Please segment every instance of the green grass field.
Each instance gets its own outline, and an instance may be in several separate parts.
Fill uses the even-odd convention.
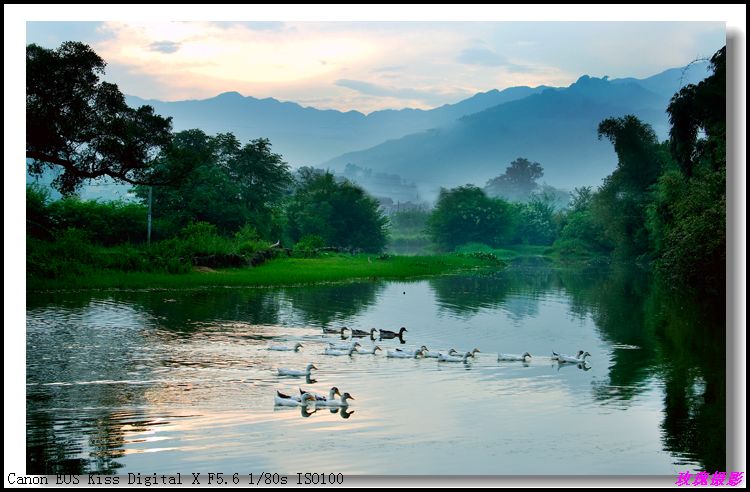
[[[392,256],[386,259],[378,259],[373,255],[348,255],[332,254],[315,258],[282,258],[273,260],[257,267],[226,269],[211,271],[195,271],[183,274],[154,273],[136,272],[130,273],[102,270],[87,275],[75,276],[59,279],[27,279],[27,290],[90,289],[113,288],[190,288],[212,286],[270,286],[306,284],[364,279],[400,279],[438,275],[484,269],[499,268],[504,266],[469,256],[451,255],[425,256]]]

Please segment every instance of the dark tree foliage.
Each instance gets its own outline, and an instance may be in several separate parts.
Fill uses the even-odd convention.
[[[598,139],[605,137],[610,140],[618,157],[618,167],[612,175],[617,182],[617,186],[631,192],[643,192],[655,182],[661,170],[661,162],[657,151],[658,141],[653,129],[648,125],[643,123],[636,117],[631,114],[620,118],[608,118],[601,122],[598,128]]]
[[[694,167],[704,161],[709,162],[714,169],[726,165],[726,47],[722,47],[711,59],[710,64],[713,74],[697,84],[691,84],[683,88],[673,96],[667,110],[672,126],[670,133],[670,146],[673,156],[686,176],[691,177]],[[705,138],[699,138],[699,132],[705,133]]]
[[[273,153],[269,141],[265,139],[257,139],[243,146],[232,133],[209,136],[200,130],[194,129],[176,133],[172,145],[158,157],[153,167],[162,175],[180,174],[185,168],[192,171],[172,186],[164,186],[153,189],[153,208],[155,217],[167,219],[176,231],[192,222],[203,221],[214,225],[223,233],[235,232],[246,224],[251,224],[265,239],[280,235],[281,230],[274,230],[273,221],[274,210],[279,206],[292,180],[289,168],[280,155]],[[148,187],[140,186],[136,188],[136,195],[146,202],[148,196]]]
[[[381,252],[387,243],[388,219],[380,212],[378,201],[368,195],[362,188],[346,180],[337,181],[331,173],[327,172],[323,174],[315,173],[306,174],[287,206],[287,231],[290,239],[295,242],[306,236],[319,236],[329,246],[359,249],[370,252]]]
[[[534,198],[527,203],[518,203],[514,204],[514,211],[516,215],[515,242],[520,244],[543,245],[552,245],[558,234],[558,226],[556,222],[557,216],[552,197],[539,196]]]
[[[663,163],[666,157],[651,127],[631,114],[620,118],[608,118],[600,123],[598,131],[599,138],[606,137],[611,141],[618,157],[618,165],[614,172],[604,180],[604,183],[592,201],[591,212],[599,223],[607,237],[605,242],[615,245],[615,250],[621,257],[634,257],[648,254],[650,245],[646,228],[646,208],[651,199],[650,189],[657,179],[663,168]]]
[[[537,162],[532,162],[525,158],[519,157],[510,164],[506,169],[504,173],[488,181],[485,187],[486,192],[492,196],[500,196],[507,199],[520,200],[526,200],[529,196],[539,185],[535,182],[544,175],[542,166]]]
[[[428,220],[428,232],[436,244],[444,250],[451,250],[463,244],[472,243],[482,243],[495,247],[505,244],[512,238],[514,223],[514,214],[511,205],[501,199],[495,199],[488,197],[482,189],[472,185],[468,185],[448,190],[441,189],[436,206]]]
[[[673,97],[668,110],[672,123],[669,144],[675,164],[658,179],[653,201],[648,208],[648,225],[659,270],[670,279],[721,296],[725,293],[726,245],[726,116],[725,110],[726,90],[726,49],[722,48],[711,59],[712,74],[698,84],[685,87]]]
[[[64,42],[58,49],[52,50],[33,44],[26,46],[26,156],[30,161],[29,172],[40,176],[46,168],[62,167],[64,172],[52,183],[63,195],[73,194],[85,180],[107,176],[132,184],[161,183],[166,182],[165,178],[151,173],[151,162],[156,155],[168,147],[171,139],[171,119],[156,115],[150,105],[134,109],[126,105],[124,97],[115,84],[99,81],[106,64],[89,46],[78,42]]]

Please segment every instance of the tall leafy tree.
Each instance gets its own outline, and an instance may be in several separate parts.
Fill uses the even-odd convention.
[[[532,162],[522,156],[513,161],[506,169],[504,173],[488,181],[485,187],[485,191],[492,196],[500,196],[512,200],[524,200],[528,199],[532,192],[538,188],[537,180],[543,176],[544,172],[540,163],[536,162]]]
[[[328,246],[354,248],[375,252],[381,251],[386,246],[388,220],[380,210],[377,200],[367,195],[362,188],[346,180],[337,181],[331,172],[321,173],[306,173],[287,206],[287,227],[288,235],[292,241],[297,242],[304,236],[313,235],[320,236]]]
[[[712,56],[710,64],[713,74],[697,84],[691,84],[683,88],[673,96],[667,111],[671,121],[670,146],[673,156],[686,176],[690,177],[695,167],[703,163],[714,169],[726,166],[726,49],[725,46]]]
[[[602,121],[599,126],[598,133],[600,139],[604,137],[611,141],[618,157],[618,165],[614,172],[607,177],[593,201],[591,210],[595,218],[603,228],[609,242],[615,245],[616,252],[622,257],[634,257],[649,253],[649,239],[646,227],[646,208],[651,199],[651,189],[662,170],[666,154],[665,149],[659,144],[652,128],[631,114],[620,118],[609,118]]]
[[[130,108],[116,85],[101,81],[106,64],[89,46],[79,42],[64,42],[59,48],[52,50],[32,44],[26,47],[26,156],[30,161],[29,170],[32,174],[41,175],[45,168],[62,168],[63,172],[52,183],[63,195],[73,194],[85,180],[108,176],[116,180],[134,184],[167,183],[167,178],[153,173],[151,167],[153,159],[171,143],[171,119],[156,115],[151,107]]]
[[[726,241],[726,46],[711,57],[710,67],[713,73],[699,83],[686,86],[674,95],[668,108],[672,124],[669,145],[675,163],[659,178],[654,200],[649,207],[648,225],[660,271],[671,279],[698,287],[703,291],[723,295],[725,291]]]
[[[172,146],[159,156],[154,167],[162,175],[174,174],[187,167],[192,171],[174,185],[155,188],[153,192],[153,207],[155,217],[161,217],[178,227],[182,227],[193,221],[201,221],[213,224],[223,233],[235,232],[246,224],[253,226],[264,237],[269,238],[281,231],[274,231],[272,217],[274,208],[278,207],[291,181],[291,173],[280,155],[273,153],[269,141],[265,139],[257,139],[243,146],[232,133],[209,136],[200,130],[195,129],[176,133]],[[148,186],[136,187],[136,194],[144,200],[148,198]]]
[[[434,242],[443,249],[451,250],[460,245],[473,242],[483,243],[492,246],[498,246],[507,242],[512,236],[514,224],[513,211],[508,203],[500,199],[494,199],[487,196],[482,189],[472,185],[467,185],[448,190],[441,189],[436,206],[428,220],[428,231]]]

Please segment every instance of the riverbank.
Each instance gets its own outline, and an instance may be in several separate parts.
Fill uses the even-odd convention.
[[[379,259],[373,255],[359,255],[332,254],[313,258],[279,258],[256,267],[217,269],[202,269],[180,274],[141,272],[123,272],[111,270],[101,270],[87,274],[54,279],[36,278],[27,278],[27,290],[53,290],[119,288],[173,288],[265,286],[293,285],[365,279],[404,279],[504,267],[504,262],[481,257],[477,255],[390,256]]]

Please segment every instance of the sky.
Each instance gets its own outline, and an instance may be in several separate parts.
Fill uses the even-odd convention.
[[[324,109],[369,111],[409,107],[427,109],[459,101],[479,92],[521,85],[568,86],[582,75],[642,78],[710,56],[726,43],[725,22],[420,22],[416,21],[358,22],[284,22],[278,21],[230,22],[202,21],[180,22],[143,22],[125,21],[79,22],[26,22],[26,42],[54,49],[67,39],[88,43],[108,64],[105,79],[118,84],[123,93],[147,99],[176,100],[209,98],[228,90],[259,98],[269,97]]]

